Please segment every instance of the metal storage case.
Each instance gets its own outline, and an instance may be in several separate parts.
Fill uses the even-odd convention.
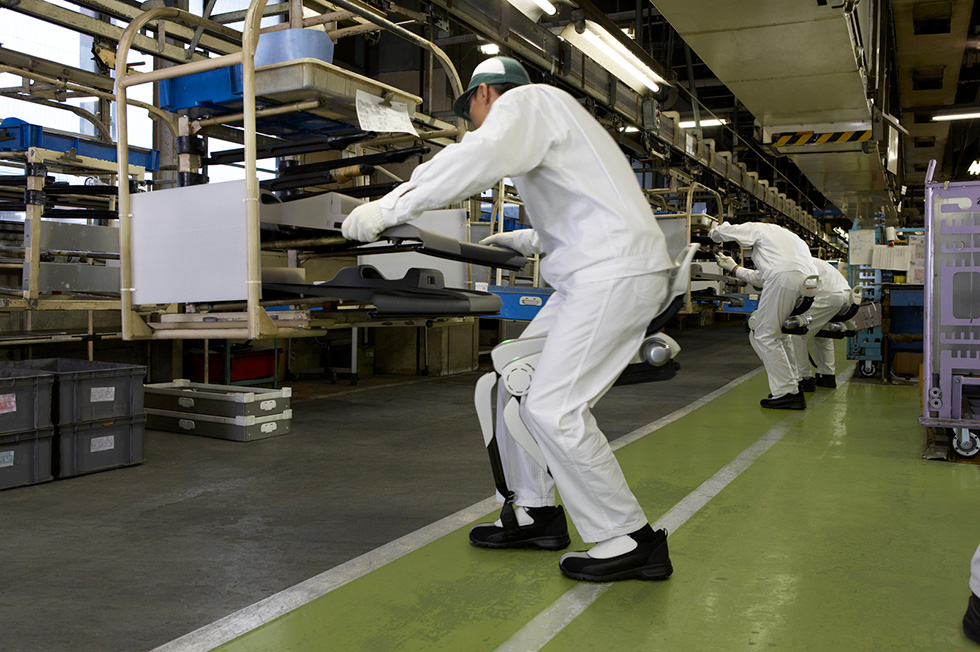
[[[250,441],[288,434],[290,430],[292,411],[287,409],[280,413],[257,417],[253,416],[226,417],[175,411],[147,409],[147,428],[238,441]]]
[[[55,438],[54,475],[58,478],[70,477],[125,466],[137,465],[143,463],[143,437],[146,418],[143,414],[106,421],[66,424],[55,427]]]
[[[5,489],[44,482],[52,480],[52,427],[47,427],[24,432],[0,434],[0,489]]]
[[[291,388],[272,389],[198,383],[183,379],[178,379],[168,383],[151,384],[144,387],[147,410],[147,428],[240,441],[250,441],[289,433],[291,421],[290,399]]]
[[[54,375],[54,388],[52,406],[52,420],[55,425],[60,425],[135,416],[143,413],[143,389],[142,380],[147,369],[143,366],[98,362],[75,359],[54,358],[22,361],[7,363],[6,366],[21,369],[30,369],[48,372]]]
[[[251,416],[256,417],[278,414],[290,408],[291,388],[268,389],[264,388],[245,388],[238,386],[197,383],[184,379],[178,379],[168,383],[144,385],[145,403],[147,409],[176,411],[202,415],[225,417]]]
[[[0,434],[35,430],[51,426],[53,374],[27,369],[0,368]]]

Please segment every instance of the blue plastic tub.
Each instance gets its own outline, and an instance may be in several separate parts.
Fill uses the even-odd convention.
[[[117,145],[103,142],[77,135],[47,130],[41,126],[31,124],[17,118],[6,118],[0,124],[0,129],[7,134],[0,139],[0,151],[22,151],[35,147],[60,152],[67,152],[73,148],[78,155],[105,161],[117,162]],[[157,171],[159,167],[159,150],[129,147],[129,164],[143,167],[148,171]]]
[[[174,112],[198,108],[207,109],[219,114],[223,112],[240,109],[243,91],[242,66],[236,65],[166,80],[159,84],[161,108]],[[259,66],[305,58],[313,58],[332,63],[334,45],[325,32],[311,29],[288,29],[261,35],[256,49],[255,64]]]

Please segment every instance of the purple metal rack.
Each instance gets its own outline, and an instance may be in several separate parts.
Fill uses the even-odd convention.
[[[926,180],[925,222],[926,242],[925,266],[924,389],[923,413],[920,422],[923,426],[954,429],[954,448],[962,455],[971,457],[980,451],[980,299],[980,182],[938,183],[932,181],[935,164],[934,160],[929,167]]]

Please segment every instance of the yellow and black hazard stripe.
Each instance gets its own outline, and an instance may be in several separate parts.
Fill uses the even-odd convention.
[[[851,131],[823,133],[809,132],[794,132],[773,134],[772,143],[774,147],[794,146],[815,145],[831,143],[861,142],[870,140],[872,136],[872,130]]]

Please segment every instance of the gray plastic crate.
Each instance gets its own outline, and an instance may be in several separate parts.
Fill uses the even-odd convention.
[[[142,380],[147,369],[143,366],[131,365],[62,358],[20,361],[7,363],[3,366],[24,369],[32,369],[52,373],[55,377],[52,405],[52,420],[55,425],[61,425],[139,415],[143,413],[143,389]]]
[[[53,374],[29,369],[14,369],[0,367],[0,434],[33,430],[51,426]]]
[[[0,435],[0,489],[5,489],[44,482],[52,480],[52,442],[53,428],[49,427],[23,432]]]
[[[143,460],[143,438],[146,419],[145,415],[103,421],[58,425],[54,429],[54,474],[58,479],[121,467],[141,464]]]
[[[222,417],[258,417],[279,414],[290,408],[291,388],[268,389],[198,383],[183,379],[177,379],[169,383],[148,384],[144,386],[144,402],[147,409],[164,410]]]
[[[290,430],[292,411],[286,410],[279,414],[256,417],[252,416],[226,417],[160,410],[147,408],[147,427],[151,429],[239,441],[250,441],[288,434]]]

